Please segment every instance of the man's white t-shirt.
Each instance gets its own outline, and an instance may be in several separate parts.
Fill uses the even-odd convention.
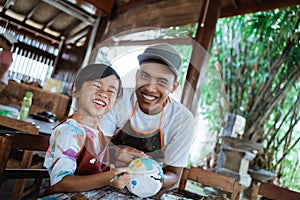
[[[164,165],[168,165],[176,167],[185,167],[188,161],[189,151],[194,138],[194,128],[195,120],[191,112],[183,105],[175,100],[171,100],[171,102],[168,102],[164,109],[164,115],[162,119],[162,128],[164,139]],[[124,126],[131,116],[134,105],[137,100],[134,89],[124,89],[123,96],[122,98],[118,100],[112,111],[103,116],[100,122],[100,127],[105,135],[110,137],[113,136],[118,129]],[[143,132],[147,132],[158,128],[160,121],[161,113],[154,115],[150,115],[146,114],[140,110],[139,106],[137,106],[132,122],[133,127],[138,130]]]

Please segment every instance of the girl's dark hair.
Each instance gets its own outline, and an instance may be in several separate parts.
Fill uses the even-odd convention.
[[[78,89],[78,92],[81,88],[84,82],[88,81],[92,81],[98,79],[107,77],[112,75],[116,76],[119,82],[119,86],[117,94],[117,98],[119,98],[121,97],[123,92],[121,79],[116,71],[110,66],[103,64],[90,64],[81,69],[77,75],[74,82],[77,91]]]

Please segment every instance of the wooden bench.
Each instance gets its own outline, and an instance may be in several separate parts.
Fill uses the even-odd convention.
[[[201,183],[202,185],[211,187],[215,188],[231,193],[231,195],[230,199],[233,200],[239,200],[242,187],[243,186],[239,183],[235,181],[235,178],[216,173],[211,171],[206,170],[199,168],[193,167],[191,168],[184,168],[183,171],[180,182],[179,187],[179,189],[184,190],[186,189],[187,181],[189,180],[194,182]]]
[[[259,195],[260,195],[267,198],[277,200],[300,200],[300,193],[290,190],[289,189],[280,187],[273,184],[262,182],[261,182],[257,184],[252,184],[252,187],[251,200],[257,200]]]

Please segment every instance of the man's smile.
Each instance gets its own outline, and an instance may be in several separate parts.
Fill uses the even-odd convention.
[[[152,95],[148,95],[144,93],[142,93],[143,98],[148,101],[153,101],[157,99],[159,98],[157,97]]]

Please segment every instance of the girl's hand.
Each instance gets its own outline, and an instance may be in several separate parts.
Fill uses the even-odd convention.
[[[119,189],[123,189],[127,184],[130,180],[129,168],[127,167],[121,167],[123,168],[118,168],[110,170],[113,172],[114,176],[111,180],[110,178],[109,186]]]

